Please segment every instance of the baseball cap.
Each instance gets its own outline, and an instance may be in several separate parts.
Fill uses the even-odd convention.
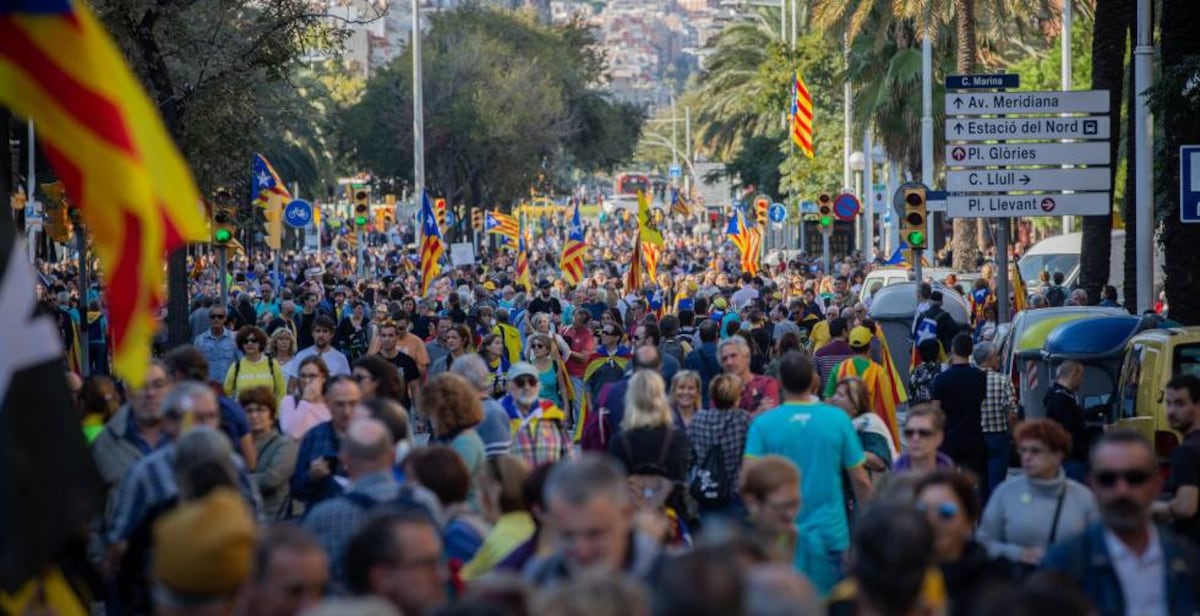
[[[518,362],[511,367],[506,378],[511,381],[523,376],[530,376],[538,379],[539,374],[535,367],[531,364],[527,362]]]
[[[727,300],[723,297],[718,297],[713,300],[713,306],[720,309],[725,309],[727,306]]]
[[[850,346],[859,348],[869,346],[873,336],[870,330],[865,327],[857,326],[852,329],[849,335],[849,342]]]

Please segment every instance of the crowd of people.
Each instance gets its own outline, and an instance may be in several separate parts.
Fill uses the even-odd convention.
[[[93,366],[87,379],[70,378],[106,497],[89,533],[84,577],[95,601],[111,614],[1048,614],[1188,614],[1199,610],[1200,377],[1178,375],[1163,389],[1172,426],[1184,436],[1164,475],[1155,445],[1133,431],[1092,431],[1074,398],[1081,367],[1066,361],[1048,397],[1046,418],[1023,418],[995,346],[994,274],[987,264],[970,290],[949,279],[916,286],[921,304],[910,332],[918,361],[905,381],[895,368],[909,349],[891,349],[869,311],[875,291],[860,285],[883,258],[842,260],[827,274],[803,256],[746,274],[716,236],[671,225],[653,278],[640,288],[625,288],[620,263],[634,250],[628,228],[618,224],[590,226],[588,276],[572,288],[557,269],[558,220],[545,219],[531,255],[532,289],[519,287],[510,250],[487,255],[486,264],[450,268],[422,295],[410,256],[402,250],[374,245],[362,279],[354,262],[334,256],[285,256],[276,279],[266,257],[231,259],[228,303],[206,258],[194,258],[190,345],[159,349],[142,388],[122,387]],[[44,265],[42,296],[58,310],[62,324],[79,323],[72,277]],[[1052,285],[1032,292],[1030,306],[1087,302],[1086,294],[1058,294]],[[958,323],[941,307],[951,292],[969,299],[971,323]]]

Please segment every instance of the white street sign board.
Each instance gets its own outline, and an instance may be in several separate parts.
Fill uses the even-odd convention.
[[[1047,216],[1097,216],[1111,214],[1111,201],[1109,192],[1076,194],[1046,193],[1021,195],[950,195],[947,199],[947,215],[952,218],[993,218]]]
[[[950,167],[1068,165],[1105,165],[1110,163],[1109,143],[1104,142],[1082,142],[1076,143],[997,144],[993,145],[946,145],[946,165]]]
[[[953,170],[947,171],[946,182],[946,190],[950,192],[1048,191],[1102,191],[1110,189],[1110,169],[1106,167],[1090,167],[1092,168],[1036,169]]]
[[[1110,118],[1106,116],[1087,116],[1080,117],[973,118],[953,118],[946,121],[946,140],[951,141],[1042,140],[1077,139],[1110,139]]]
[[[1083,91],[1004,92],[992,93],[946,93],[945,98],[945,111],[947,116],[964,115],[968,116],[1018,114],[1055,114],[1106,113],[1110,111],[1109,94],[1108,90],[1087,90]]]

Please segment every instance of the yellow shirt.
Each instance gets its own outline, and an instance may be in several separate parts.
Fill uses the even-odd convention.
[[[531,515],[526,511],[507,513],[500,517],[490,534],[486,538],[473,559],[464,566],[460,573],[463,580],[469,581],[477,579],[489,573],[507,556],[515,549],[532,537],[535,530],[535,525]]]
[[[812,327],[809,336],[812,353],[818,350],[831,340],[828,320],[821,320]]]
[[[256,362],[243,358],[231,365],[227,372],[224,382],[224,391],[231,397],[236,398],[239,393],[248,389],[261,386],[271,388],[277,399],[281,399],[286,393],[286,384],[280,363],[264,355]]]

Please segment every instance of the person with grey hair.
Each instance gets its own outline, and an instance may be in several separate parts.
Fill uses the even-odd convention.
[[[558,536],[560,547],[557,552],[543,559],[532,562],[526,567],[526,579],[536,586],[542,587],[575,579],[586,573],[607,574],[623,574],[646,583],[659,571],[665,556],[657,539],[634,529],[634,510],[625,475],[613,460],[607,457],[588,453],[577,459],[559,462],[549,473],[543,490],[547,517]]]
[[[784,564],[761,563],[750,567],[744,574],[744,615],[749,616],[820,616],[826,613],[820,597],[813,586],[790,565]]]
[[[142,459],[129,470],[119,487],[104,539],[109,547],[105,565],[110,575],[117,572],[131,536],[138,527],[155,508],[177,497],[180,491],[174,467],[181,437],[188,432],[203,428],[219,431],[220,413],[216,396],[207,385],[192,381],[183,381],[176,384],[167,394],[163,402],[163,416],[162,431],[171,441]],[[237,486],[246,502],[257,512],[262,512],[261,498],[256,484],[240,458],[229,449],[228,456],[236,470]]]
[[[492,457],[508,453],[511,446],[511,429],[508,416],[502,405],[490,395],[492,374],[483,358],[477,354],[468,354],[454,360],[449,371],[463,377],[476,389],[483,406],[484,413],[483,420],[474,428],[484,443],[486,455]]]
[[[979,478],[983,481],[981,493],[982,503],[986,504],[990,495],[1007,477],[1009,456],[1012,444],[1009,427],[1016,421],[1017,399],[1011,380],[999,371],[1000,367],[999,349],[990,342],[980,342],[973,350],[973,361],[986,375],[986,392],[981,408],[981,426],[987,449],[987,476]]]
[[[436,497],[422,488],[408,487],[402,488],[392,472],[395,446],[392,433],[384,423],[375,419],[355,419],[349,426],[339,452],[338,463],[345,467],[350,484],[343,494],[320,502],[307,513],[302,522],[303,527],[313,534],[332,558],[330,570],[332,580],[337,583],[345,581],[345,563],[342,557],[352,537],[365,522],[371,508],[379,504],[395,502],[405,494],[410,495],[432,512],[437,512]]]
[[[738,407],[754,415],[775,407],[780,401],[779,382],[773,378],[752,373],[750,369],[751,351],[747,340],[741,336],[731,336],[718,343],[718,359],[724,372],[738,378],[742,384],[742,393]]]

